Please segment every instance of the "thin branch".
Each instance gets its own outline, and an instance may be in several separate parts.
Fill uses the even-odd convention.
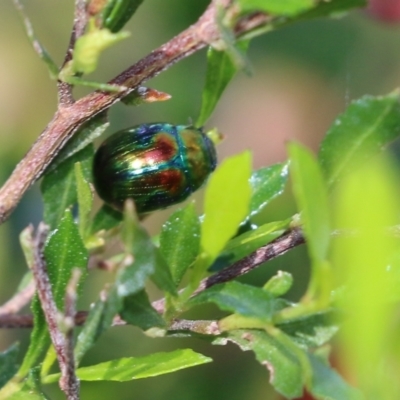
[[[237,262],[225,269],[203,280],[192,296],[194,296],[199,293],[214,285],[230,281],[251,271],[262,264],[284,254],[293,248],[303,244],[305,240],[300,228],[297,227],[284,234],[270,243],[260,248],[248,256]],[[6,316],[0,316],[0,328],[27,328],[32,327],[33,321],[32,316],[21,316],[10,315]],[[75,324],[80,325],[84,324],[88,314],[87,312],[78,312],[75,317]],[[161,299],[152,303],[152,306],[160,313],[164,313],[165,299]],[[125,325],[127,323],[118,316],[114,318],[113,326]]]
[[[173,333],[179,331],[183,331],[181,332],[188,331],[204,335],[218,335],[222,333],[219,327],[218,321],[212,320],[195,320],[175,319],[172,323],[168,328],[168,332]]]
[[[230,266],[211,276],[202,280],[197,289],[193,292],[192,297],[212,286],[229,281],[246,274],[262,264],[284,254],[291,249],[305,242],[305,239],[300,228],[298,227],[293,229],[266,245],[258,249],[246,257],[238,261]],[[152,302],[152,306],[161,314],[164,312],[165,304],[165,298]]]
[[[63,63],[61,69],[73,58],[73,52],[75,44],[78,38],[84,34],[86,27],[88,19],[86,8],[86,0],[75,0],[74,21],[69,43]],[[73,104],[74,100],[72,94],[72,85],[62,81],[58,81],[58,88],[59,106],[67,106]]]
[[[11,314],[16,314],[25,306],[30,302],[35,292],[35,282],[32,280],[21,290],[18,292],[10,299],[0,307],[0,316]]]
[[[212,43],[217,41],[222,37],[215,21],[216,17],[216,3],[214,0],[196,23],[157,49],[110,81],[109,84],[127,87],[127,90],[119,92],[107,92],[97,91],[88,95],[76,102],[59,108],[51,121],[27,154],[16,167],[7,181],[0,190],[0,223],[4,222],[13,211],[25,192],[41,175],[65,144],[84,123],[100,113],[106,110],[122,98],[126,96],[146,81],[168,68],[181,59],[188,56]],[[235,32],[239,35],[258,26],[266,23],[266,19],[253,17],[246,17],[238,22]],[[224,0],[218,0],[219,6],[229,7],[232,1]]]

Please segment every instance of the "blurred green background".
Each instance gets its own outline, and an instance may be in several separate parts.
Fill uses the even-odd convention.
[[[240,72],[227,90],[207,127],[217,126],[227,138],[219,147],[219,159],[246,149],[252,149],[255,168],[286,160],[285,145],[289,140],[297,140],[316,150],[321,139],[337,114],[345,109],[351,100],[366,94],[384,94],[397,87],[400,76],[400,27],[385,25],[373,20],[363,12],[354,12],[349,17],[335,20],[320,20],[300,23],[258,38],[251,43],[249,54],[254,69],[251,77]],[[125,356],[140,356],[156,351],[169,350],[185,346],[213,357],[214,363],[160,377],[126,383],[82,383],[82,399],[133,399],[154,400],[172,398],[176,400],[224,399],[237,400],[274,399],[265,368],[256,363],[252,354],[239,351],[235,346],[215,347],[195,339],[149,339],[134,327],[118,327],[105,334],[84,360],[85,365]],[[56,108],[56,89],[41,61],[36,56],[27,40],[20,20],[10,1],[1,1],[0,11],[0,181],[4,182],[12,170],[51,118]],[[93,80],[106,81],[194,22],[206,6],[209,1],[163,0],[146,0],[127,27],[132,33],[131,38],[103,53],[100,69],[89,77]],[[120,104],[113,107],[110,114],[111,127],[108,133],[143,122],[167,121],[173,123],[185,123],[196,119],[199,111],[205,67],[205,50],[179,63],[150,82],[149,86],[170,93],[173,99],[167,102],[131,108]],[[6,301],[12,294],[26,269],[18,243],[18,233],[30,223],[37,224],[41,219],[42,209],[39,186],[35,185],[27,194],[9,221],[0,227],[0,302]],[[39,38],[59,64],[62,60],[69,38],[73,14],[73,2],[54,0],[32,0],[25,5]],[[299,299],[308,279],[308,260],[304,248],[299,248],[242,278],[247,282],[261,285],[280,268],[293,273],[296,284],[289,293],[290,299]],[[264,222],[281,219],[295,213],[293,203],[289,192],[276,200],[256,222]],[[105,272],[91,271],[81,308],[87,309],[107,276]],[[29,331],[1,330],[0,335],[0,351],[16,340],[21,341],[23,350],[27,345]],[[155,234],[172,210],[155,213],[145,224]],[[199,309],[196,318],[215,318],[221,315],[214,307]],[[55,386],[48,391],[55,399],[63,397]],[[74,91],[78,97],[88,93],[87,89],[79,88]],[[200,212],[202,193],[195,196]]]

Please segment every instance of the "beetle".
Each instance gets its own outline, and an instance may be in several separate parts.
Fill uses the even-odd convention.
[[[95,154],[93,164],[93,179],[95,188],[100,198],[117,210],[122,211],[126,199],[130,198],[134,200],[138,214],[143,214],[170,206],[181,202],[198,189],[206,180],[217,164],[217,158],[214,144],[201,128],[183,125],[175,125],[167,123],[149,123],[122,130],[112,135],[101,144]]]

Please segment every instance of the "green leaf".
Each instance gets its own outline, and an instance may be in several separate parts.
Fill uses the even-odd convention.
[[[65,289],[71,277],[72,269],[79,268],[82,272],[82,281],[88,272],[86,270],[88,258],[88,254],[86,249],[79,234],[78,228],[75,223],[71,212],[67,209],[57,229],[50,233],[48,240],[45,246],[44,253],[48,273],[52,287],[54,299],[59,310],[63,310],[65,295]]]
[[[163,226],[160,237],[160,250],[170,269],[175,284],[179,285],[187,269],[193,264],[199,253],[200,245],[200,223],[194,205],[191,203],[184,208],[174,212]]]
[[[234,76],[238,69],[232,60],[230,55],[223,51],[219,51],[211,47],[209,47],[207,54],[207,68],[204,88],[202,94],[202,101],[200,113],[196,125],[200,127],[204,125],[210,117],[227,85]],[[241,50],[245,51],[249,42],[240,42],[238,45]]]
[[[252,193],[250,205],[250,212],[252,216],[258,213],[275,198],[282,194],[288,178],[288,163],[282,163],[269,166],[271,167],[262,168],[254,172],[251,177],[250,182],[252,189]]]
[[[117,280],[117,289],[119,297],[126,297],[136,293],[144,288],[146,281],[150,277],[159,288],[172,294],[176,294],[176,288],[172,276],[168,267],[158,248],[154,244],[147,232],[140,224],[136,215],[133,210],[133,202],[128,201],[125,213],[122,235],[127,255],[133,256],[133,263],[119,272]]]
[[[192,306],[205,303],[212,302],[218,305],[218,307],[224,310],[239,314],[246,317],[255,318],[268,322],[276,310],[274,297],[267,292],[260,288],[240,283],[236,281],[232,281],[227,283],[216,285],[200,293],[188,301],[187,305]]]
[[[312,259],[316,262],[321,262],[326,260],[330,237],[330,223],[327,193],[319,166],[311,152],[300,144],[292,143],[289,146],[289,151],[291,163],[290,167],[293,178],[293,189],[297,205],[301,212],[301,218],[303,225],[304,233],[307,239],[308,248]]]
[[[64,216],[61,220],[58,228],[50,233],[48,240],[45,246],[44,253],[48,274],[52,287],[53,297],[59,310],[63,310],[66,287],[71,277],[72,269],[79,268],[83,271],[83,278],[86,274],[86,269],[88,257],[87,252],[79,235],[78,229],[69,210],[66,210]],[[35,296],[31,306],[34,317],[34,328],[31,334],[31,342],[19,372],[19,376],[23,376],[27,374],[29,370],[38,360],[41,355],[50,343],[50,340],[43,312],[37,296]]]
[[[304,316],[303,317],[277,324],[276,326],[281,330],[288,335],[297,343],[303,347],[308,348],[318,347],[327,343],[338,332],[339,328],[338,322],[334,320],[334,314],[333,309]]]
[[[49,399],[43,392],[41,388],[40,381],[40,368],[36,367],[31,369],[27,378],[23,382],[21,386],[10,396],[6,398],[9,400],[47,400]]]
[[[117,381],[122,382],[156,376],[207,363],[213,360],[189,349],[182,349],[170,352],[156,353],[142,357],[133,357],[117,359],[91,366],[80,368],[76,371],[79,379],[83,381]],[[56,381],[59,377],[59,374],[47,377],[46,382],[48,383]]]
[[[89,350],[98,339],[111,325],[114,317],[118,313],[122,306],[121,298],[117,295],[116,288],[112,287],[108,292],[106,298],[99,299],[91,309],[81,332],[79,333],[74,351],[75,361],[76,365],[78,365],[87,351]]]
[[[94,234],[102,230],[107,231],[117,226],[122,222],[123,218],[123,214],[120,212],[115,210],[108,205],[104,204],[99,210],[94,217],[90,229],[90,234]]]
[[[82,125],[81,127],[66,144],[57,155],[48,168],[47,167],[46,173],[53,171],[59,165],[67,159],[90,145],[94,140],[102,135],[109,126],[106,113],[101,113]],[[86,178],[91,178],[91,174],[88,175],[85,170]],[[87,179],[87,180],[91,182],[91,179]]]
[[[136,11],[143,1],[144,0],[109,0],[102,13],[103,27],[108,29],[112,32],[118,32],[126,24]]]
[[[361,400],[365,398],[360,391],[350,386],[336,371],[332,369],[318,358],[311,354],[308,355],[312,369],[312,380],[309,389],[311,393],[319,399],[330,400]]]
[[[74,50],[72,64],[66,66],[60,73],[60,79],[64,80],[68,80],[68,76],[72,76],[76,73],[84,74],[88,74],[96,70],[99,58],[102,52],[109,47],[130,36],[130,32],[123,32],[113,33],[108,29],[97,29],[93,21],[90,26],[88,31],[82,36],[80,36],[76,42]]]
[[[19,344],[15,343],[6,350],[0,354],[0,389],[16,374],[18,370],[17,359],[19,351]]]
[[[367,0],[334,0],[327,2],[319,2],[317,6],[305,12],[294,18],[294,20],[302,20],[318,18],[341,15],[345,12],[355,8],[361,8],[367,6]]]
[[[400,133],[400,114],[399,95],[397,91],[388,95],[380,97],[365,96],[353,102],[344,113],[336,119],[323,141],[319,153],[319,159],[329,187],[336,183],[347,173],[360,163],[370,159],[372,155],[381,152],[382,148],[398,137]]]
[[[209,265],[214,261],[226,244],[229,239],[235,234],[240,224],[248,215],[251,192],[249,181],[251,173],[251,156],[249,152],[245,152],[231,157],[223,161],[209,179],[205,194],[205,213],[204,220],[202,224],[201,243],[202,250],[207,256]]]
[[[270,382],[276,390],[284,396],[290,399],[296,398],[301,396],[303,392],[304,377],[303,376],[304,371],[297,351],[291,346],[286,346],[278,339],[265,332],[256,330],[247,331],[241,330],[229,332],[226,338],[222,337],[215,340],[214,344],[225,344],[228,342],[232,342],[239,346],[243,351],[252,350],[255,354],[257,359],[269,372]]]
[[[253,252],[261,247],[266,245],[282,235],[288,227],[291,220],[287,220],[268,223],[261,226],[254,230],[242,234],[230,240],[221,254],[210,268],[213,271],[219,270],[249,255]]]
[[[93,195],[92,191],[88,182],[85,178],[83,174],[82,168],[79,162],[75,164],[75,175],[77,192],[79,211],[79,231],[82,238],[85,238],[89,222],[89,216],[92,206],[93,199]]]
[[[279,16],[272,18],[264,25],[256,28],[241,35],[241,39],[249,39],[262,34],[270,32],[272,30],[285,27],[296,22],[318,18],[327,17],[335,17],[339,15],[342,15],[346,12],[354,8],[365,7],[367,3],[366,0],[332,0],[328,2],[323,1],[318,3],[316,6],[303,12],[290,17],[283,18]],[[281,7],[284,2],[276,1],[277,7]],[[261,1],[265,0],[258,0]]]
[[[252,11],[264,11],[270,14],[292,16],[309,9],[314,7],[316,1],[312,0],[282,0],[278,1],[274,0],[237,0],[237,2],[240,6],[241,10],[245,12]]]
[[[81,163],[83,173],[86,179],[90,181],[91,171],[91,161],[93,154],[93,150],[92,146],[88,146],[66,160],[55,169],[46,174],[43,179],[41,186],[41,190],[43,195],[44,205],[44,220],[52,229],[56,228],[62,217],[66,209],[77,202],[77,197],[76,182],[74,169],[74,165],[77,161]]]
[[[147,330],[154,327],[164,327],[165,323],[163,319],[159,313],[153,308],[149,300],[146,292],[143,290],[135,294],[129,296],[125,298],[122,310],[120,314],[123,320],[130,324],[135,325],[139,327],[144,330]]]
[[[263,289],[265,290],[275,297],[279,297],[287,293],[292,286],[293,282],[293,277],[290,273],[283,271],[278,271],[276,275],[275,275],[264,285]]]

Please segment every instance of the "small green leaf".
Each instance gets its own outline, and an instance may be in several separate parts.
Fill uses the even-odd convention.
[[[226,87],[237,71],[237,67],[233,62],[231,58],[226,52],[217,50],[211,47],[210,47],[207,54],[207,68],[204,89],[203,87],[201,110],[196,125],[200,127],[204,125],[210,117],[222,94]],[[240,42],[241,50],[246,50],[248,42]]]
[[[74,351],[75,361],[76,365],[78,365],[87,351],[91,348],[104,331],[105,331],[110,327],[115,316],[121,308],[122,304],[121,298],[117,294],[115,287],[112,287],[108,292],[106,298],[99,299],[91,309],[81,332],[79,333]]]
[[[362,161],[370,159],[372,155],[379,153],[387,145],[400,135],[400,113],[399,94],[397,91],[388,95],[380,97],[365,96],[351,103],[345,112],[337,118],[323,140],[319,153],[319,159],[329,187],[336,183],[347,173]]]
[[[19,344],[15,343],[6,350],[0,354],[0,389],[18,372],[17,358],[19,351]]]
[[[283,234],[288,227],[291,220],[287,220],[268,223],[261,226],[254,230],[242,234],[230,240],[223,251],[210,268],[213,271],[219,270],[249,255],[253,252],[261,247],[266,245]]]
[[[297,343],[303,347],[313,348],[321,346],[327,343],[338,332],[339,328],[338,322],[334,320],[334,312],[330,308],[329,310],[305,316],[275,325],[281,330],[288,335]]]
[[[301,212],[301,217],[309,251],[312,259],[316,262],[321,262],[326,260],[330,237],[330,222],[327,193],[319,166],[311,152],[299,144],[293,143],[289,145],[289,151],[291,163],[290,167],[293,178],[293,189],[298,207]]]
[[[72,269],[79,268],[82,272],[82,279],[88,274],[86,270],[88,258],[88,254],[86,249],[79,234],[78,228],[73,219],[72,213],[67,209],[57,229],[50,233],[48,240],[45,246],[44,253],[48,274],[52,284],[53,296],[59,310],[63,310],[65,295],[65,289],[71,277]]]
[[[43,195],[44,205],[44,220],[52,229],[56,228],[62,217],[66,209],[77,202],[77,195],[74,165],[76,162],[80,162],[82,167],[83,173],[86,179],[90,181],[91,171],[91,161],[93,154],[93,150],[92,146],[88,146],[72,156],[44,176],[41,186],[41,190]]]
[[[293,277],[290,273],[283,271],[278,271],[276,275],[275,275],[264,285],[263,289],[265,290],[275,297],[278,297],[286,294],[291,287],[293,283]]]
[[[312,380],[309,389],[311,393],[319,399],[330,400],[360,400],[365,399],[360,391],[350,386],[338,373],[312,354],[308,355],[312,369]]]
[[[117,381],[122,382],[156,376],[169,373],[210,362],[213,360],[189,349],[182,349],[170,352],[156,353],[142,357],[133,357],[117,359],[91,366],[80,368],[76,371],[79,379],[83,381]],[[46,383],[54,382],[59,378],[59,374],[47,377]]]
[[[192,306],[205,303],[212,302],[218,305],[218,307],[224,310],[239,314],[246,317],[255,318],[268,322],[275,311],[275,299],[267,292],[260,288],[253,286],[243,284],[236,281],[232,281],[227,283],[216,285],[200,293],[188,301],[187,305]]]
[[[366,0],[332,0],[328,2],[321,1],[315,6],[293,16],[288,16],[284,18],[278,15],[274,18],[270,18],[268,22],[261,26],[260,26],[241,35],[241,39],[250,39],[261,34],[267,33],[273,30],[284,27],[299,21],[310,20],[325,17],[337,17],[338,15],[343,16],[344,13],[354,8],[366,7],[367,2]],[[284,7],[285,5],[283,1],[276,1],[275,7]],[[247,0],[239,0],[243,2]],[[257,0],[264,2],[264,0]]]
[[[93,194],[90,186],[88,182],[85,178],[83,174],[81,165],[79,162],[75,164],[75,175],[77,191],[78,202],[79,210],[79,231],[82,238],[85,238],[88,226],[89,220],[89,216],[92,206],[93,198]]]
[[[228,332],[227,338],[219,338],[214,341],[215,344],[225,344],[228,342],[232,342],[237,345],[244,351],[250,350],[254,352],[258,361],[268,370],[270,382],[277,391],[289,399],[293,399],[301,396],[303,392],[304,378],[304,370],[300,361],[298,351],[295,351],[293,346],[286,346],[278,339],[265,332],[257,330],[246,331],[242,330]]]
[[[276,197],[282,194],[287,181],[289,172],[288,163],[283,163],[281,164],[276,164],[269,167],[259,169],[252,174],[250,181],[252,189],[252,195],[250,205],[250,212],[252,216],[259,212]]]
[[[176,288],[169,269],[158,248],[154,245],[152,240],[146,231],[140,224],[136,215],[133,209],[133,201],[126,201],[126,207],[122,235],[127,254],[133,256],[133,263],[119,272],[117,280],[118,295],[123,298],[136,293],[143,289],[146,281],[150,277],[161,290],[165,290],[172,294],[176,294]]]
[[[143,1],[144,0],[108,0],[107,4],[104,8],[102,13],[103,27],[108,29],[112,32],[118,32],[126,24],[136,11]]]
[[[175,284],[178,286],[186,271],[193,263],[199,254],[200,242],[200,223],[193,204],[189,204],[184,208],[173,213],[163,226],[160,237],[160,251],[169,266]]]
[[[98,60],[101,54],[105,49],[130,36],[129,32],[123,32],[113,33],[107,29],[97,29],[94,24],[91,24],[89,31],[82,36],[78,38],[75,45],[73,58],[71,67],[72,71],[71,72],[67,66],[60,74],[60,79],[67,80],[69,74],[73,75],[75,73],[88,74],[92,72],[97,68]]]
[[[146,292],[143,290],[135,294],[129,296],[125,298],[122,310],[120,314],[123,320],[130,324],[135,325],[139,327],[144,330],[147,330],[154,327],[164,327],[165,323],[163,319],[159,313],[152,307]]]
[[[244,153],[231,157],[223,161],[217,169],[212,175],[208,182],[205,195],[205,214],[202,226],[201,241],[201,245],[203,252],[208,256],[208,266],[212,263],[225,246],[227,242],[236,232],[240,224],[248,215],[251,192],[249,181],[251,173],[251,156],[249,152]]]
[[[279,15],[289,16],[293,16],[300,13],[312,8],[316,5],[314,0],[282,0],[278,1],[274,0],[236,0],[240,6],[242,11],[246,12],[251,11],[264,11],[270,14]]]

